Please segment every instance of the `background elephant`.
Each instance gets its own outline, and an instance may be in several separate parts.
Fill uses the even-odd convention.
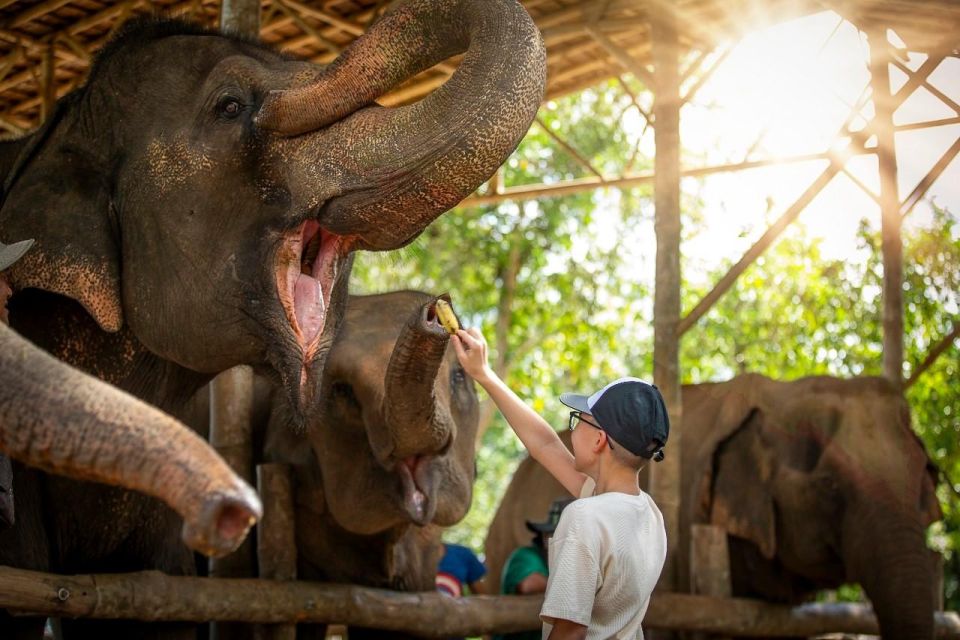
[[[266,455],[272,461],[293,463],[297,474],[296,521],[299,578],[350,583],[410,591],[432,591],[441,550],[441,529],[463,519],[470,507],[475,470],[475,442],[478,423],[478,401],[472,380],[464,372],[435,313],[435,297],[420,292],[403,291],[379,295],[350,298],[341,331],[330,353],[322,387],[321,408],[305,434],[298,436],[284,426],[286,409],[281,398],[274,401],[274,413],[266,440]],[[361,630],[350,629],[350,637],[365,637]],[[369,637],[385,638],[385,631],[373,631]]]
[[[937,472],[911,427],[907,402],[888,382],[877,378],[844,380],[818,376],[784,383],[757,375],[744,375],[724,383],[684,386],[681,533],[677,554],[682,587],[688,591],[690,524],[711,523],[728,531],[733,595],[787,602],[801,601],[817,589],[832,588],[846,582],[860,582],[876,609],[884,638],[931,638],[933,633],[933,564],[925,543],[925,527],[942,516],[935,494]],[[520,465],[491,525],[485,545],[492,580],[496,580],[511,549],[530,540],[522,519],[542,517],[552,499],[565,493],[538,464],[528,459]]]
[[[217,372],[246,362],[277,381],[286,392],[294,426],[317,408],[323,365],[342,316],[353,249],[388,250],[407,244],[433,220],[488,179],[528,129],[543,95],[545,60],[542,42],[531,20],[514,0],[489,2],[414,2],[383,18],[326,71],[253,43],[179,23],[138,23],[127,28],[99,54],[85,86],[62,99],[44,127],[28,137],[0,146],[0,175],[4,176],[0,239],[36,238],[34,250],[10,270],[10,321],[18,332],[56,356],[179,417],[187,399]],[[70,573],[158,568],[173,573],[193,573],[194,559],[175,539],[180,519],[157,503],[114,488],[85,485],[14,465],[18,523],[0,536],[0,564]],[[368,104],[377,96],[350,88],[374,78],[405,78],[465,48],[465,62],[444,89],[413,105],[390,110]],[[265,99],[284,105],[283,90],[306,85],[332,92],[335,117],[324,117],[325,126],[295,136],[285,133],[283,116],[262,128],[256,120]],[[130,630],[120,623],[65,622],[65,631],[100,637],[147,637],[147,629]],[[11,637],[13,627],[37,624],[36,620],[0,618],[0,636]]]

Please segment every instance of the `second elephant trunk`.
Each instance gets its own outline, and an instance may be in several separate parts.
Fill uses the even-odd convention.
[[[453,422],[435,398],[437,377],[449,340],[449,334],[439,325],[434,300],[424,305],[413,314],[398,337],[386,371],[382,410],[388,433],[375,435],[371,443],[378,460],[387,464],[410,457],[435,454],[446,448],[455,436]]]
[[[184,518],[183,540],[194,549],[213,556],[226,554],[237,548],[261,513],[260,499],[198,435],[166,414],[101,381],[80,372],[49,356],[4,325],[0,325],[0,452],[45,471],[78,479],[105,483],[139,491],[163,500]]]
[[[926,546],[924,532],[916,516],[905,509],[884,505],[851,510],[844,523],[844,547],[848,578],[861,584],[870,600],[877,616],[882,638],[902,640],[932,640],[934,631],[933,564]]]

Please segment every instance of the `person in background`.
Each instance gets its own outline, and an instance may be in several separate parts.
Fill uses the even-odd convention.
[[[444,554],[439,564],[436,579],[437,590],[446,595],[453,597],[462,597],[466,587],[472,595],[486,593],[484,579],[487,569],[472,550],[462,545],[449,543],[444,543]]]
[[[525,595],[542,593],[546,591],[549,575],[547,554],[549,541],[555,532],[563,509],[572,502],[573,498],[557,498],[551,505],[545,522],[526,521],[526,527],[535,534],[530,545],[517,548],[509,557],[503,569],[501,581],[501,593],[505,595]],[[541,629],[495,636],[493,640],[541,640]]]

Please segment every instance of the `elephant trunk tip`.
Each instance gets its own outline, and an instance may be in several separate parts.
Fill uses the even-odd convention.
[[[252,526],[258,521],[262,514],[262,506],[259,498],[252,489],[244,485],[237,494],[219,494],[205,501],[196,519],[185,521],[182,534],[183,541],[192,548],[210,557],[220,557],[235,551],[243,542]]]

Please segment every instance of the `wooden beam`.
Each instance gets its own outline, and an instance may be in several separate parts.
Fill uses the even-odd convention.
[[[960,319],[955,319],[951,330],[939,341],[932,347],[924,359],[913,369],[909,378],[903,385],[904,389],[910,388],[917,380],[920,376],[930,368],[939,357],[951,347],[960,335]]]
[[[332,53],[336,54],[343,50],[341,46],[324,36],[290,9],[283,0],[273,0],[272,4],[293,21],[303,32],[312,37],[315,42]]]
[[[41,65],[39,93],[42,99],[41,122],[46,122],[51,116],[53,112],[56,99],[56,92],[55,69],[54,54],[55,46],[51,41],[44,49]]]
[[[755,261],[773,242],[840,170],[851,151],[864,150],[873,122],[872,118],[863,129],[849,134],[852,140],[849,150],[844,150],[842,155],[831,154],[831,162],[811,185],[720,280],[714,287],[679,324],[678,329],[682,334],[692,327],[734,283],[741,273]],[[896,93],[888,102],[894,110],[907,99],[920,84],[941,63],[944,55],[929,57]],[[841,134],[858,116],[861,105],[858,101],[841,129]]]
[[[344,585],[247,579],[217,580],[205,578],[169,576],[155,571],[125,574],[57,575],[0,567],[0,608],[55,617],[186,621],[227,620],[258,623],[308,622],[313,623],[339,622],[350,625],[441,637],[504,633],[538,628],[542,596],[471,596],[452,599],[435,592],[405,593]],[[880,629],[870,607],[854,604],[810,604],[794,608],[752,600],[657,592],[653,596],[643,624],[648,628],[697,631],[754,637],[775,636],[807,637],[836,632],[877,635]],[[936,612],[935,631],[937,638],[960,640],[960,616],[953,612]]]
[[[461,202],[460,207],[479,206],[507,201],[521,201],[545,197],[556,197],[603,188],[629,188],[654,183],[655,172],[643,172],[601,181],[594,177],[575,179],[553,184],[536,184],[505,188],[497,195],[474,195]],[[828,152],[787,157],[760,159],[734,163],[685,169],[681,170],[681,177],[702,177],[722,173],[749,170],[762,167],[801,163],[819,160],[829,160],[832,155]],[[862,149],[853,149],[849,155],[861,155],[872,154],[874,150]]]
[[[903,384],[903,269],[900,203],[897,181],[897,162],[893,123],[895,108],[891,91],[889,70],[890,56],[885,29],[878,29],[869,33],[871,84],[875,112],[873,131],[877,140],[877,153],[880,184],[881,238],[883,261],[883,372],[885,377],[898,388]]]
[[[655,89],[654,76],[646,67],[636,60],[623,48],[613,42],[606,34],[590,25],[586,25],[585,29],[595,41],[627,71],[631,73],[641,81],[649,88]]]
[[[676,15],[671,4],[655,4],[650,6],[651,29],[655,75],[647,86],[656,87],[653,114],[656,152],[654,162],[654,200],[655,204],[656,266],[654,301],[654,363],[653,378],[665,401],[671,426],[665,460],[650,466],[650,491],[663,515],[668,540],[680,540],[681,457],[682,453],[682,406],[679,355],[681,333],[677,330],[680,314],[681,283],[680,244],[681,237],[680,170],[681,141],[680,136],[680,52]],[[680,583],[676,545],[668,545],[667,555],[658,585],[659,590],[675,591]]]
[[[691,87],[687,91],[682,100],[683,104],[691,102],[702,87],[709,79],[722,65],[733,50],[733,47],[727,47],[708,69],[700,75]]]
[[[903,202],[900,208],[900,213],[903,218],[910,214],[929,189],[960,152],[960,137],[958,137],[951,146],[942,155],[931,169],[920,181],[914,189]]]
[[[15,16],[3,22],[3,28],[8,29],[15,29],[20,27],[33,20],[53,12],[71,2],[71,0],[47,0],[33,5]]]
[[[556,133],[538,116],[534,120],[546,134],[563,149],[579,164],[602,181],[604,177],[583,155]]]

